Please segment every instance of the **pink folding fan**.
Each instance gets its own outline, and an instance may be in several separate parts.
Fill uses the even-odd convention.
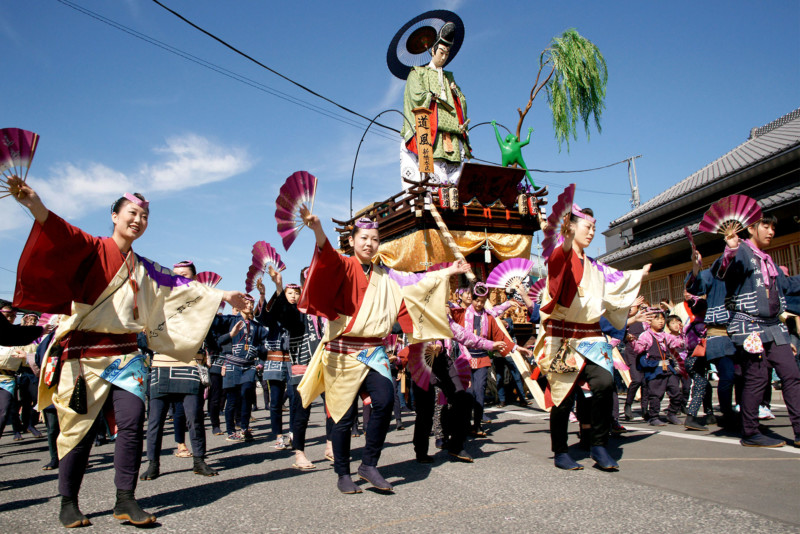
[[[276,209],[275,216],[277,223],[277,230],[283,241],[284,247],[287,251],[304,225],[300,212],[301,206],[305,206],[309,211],[313,211],[314,202],[317,185],[317,178],[305,171],[297,171],[288,177],[286,181],[280,189],[280,193],[276,201]]]
[[[761,209],[756,200],[744,195],[732,195],[722,199],[711,205],[699,225],[699,230],[708,233],[718,233],[724,236],[732,235],[757,222],[763,217]]]
[[[9,185],[8,180],[13,176],[19,177],[24,181],[27,177],[28,170],[32,162],[38,144],[39,134],[17,128],[5,128],[0,131],[0,199],[10,195],[19,196],[19,189]]]

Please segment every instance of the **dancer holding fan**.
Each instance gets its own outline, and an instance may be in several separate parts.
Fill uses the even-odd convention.
[[[111,238],[96,238],[71,225],[47,209],[35,191],[20,178],[12,177],[8,181],[9,189],[17,193],[13,196],[34,215],[35,222],[19,262],[14,300],[15,306],[50,313],[73,314],[60,322],[42,365],[39,393],[40,409],[55,404],[61,430],[58,440],[59,458],[59,492],[62,496],[60,518],[63,526],[72,527],[91,524],[78,508],[78,495],[94,438],[94,423],[107,399],[112,403],[117,435],[114,458],[117,497],[113,516],[140,525],[154,522],[156,517],[143,511],[134,498],[142,448],[144,416],[144,381],[147,364],[137,347],[136,335],[146,329],[150,349],[168,354],[187,363],[193,360],[222,300],[239,307],[244,304],[243,293],[213,289],[179,276],[132,252],[131,245],[148,227],[149,204],[142,195],[127,193],[113,203],[111,217],[115,227]]]
[[[314,231],[316,242],[314,254],[299,306],[302,311],[329,319],[328,327],[298,388],[305,408],[324,391],[328,410],[335,423],[331,437],[334,455],[334,470],[338,477],[338,489],[345,494],[362,492],[350,476],[350,431],[357,409],[356,399],[359,391],[365,391],[371,399],[372,413],[366,434],[366,442],[358,475],[379,489],[392,492],[392,486],[378,473],[377,465],[391,418],[394,399],[393,384],[383,339],[398,321],[413,343],[452,337],[445,310],[449,287],[449,276],[469,271],[469,265],[460,261],[447,269],[419,275],[396,272],[372,261],[380,242],[377,223],[365,218],[358,219],[349,239],[356,255],[346,258],[335,251],[326,237],[319,218],[302,205],[297,208],[306,225]]]
[[[217,476],[217,471],[206,465],[206,436],[204,423],[203,398],[204,390],[201,382],[200,367],[205,365],[205,351],[202,345],[195,356],[195,361],[188,363],[177,359],[168,354],[154,352],[151,359],[151,368],[149,376],[149,402],[147,440],[148,469],[141,475],[140,480],[154,480],[160,476],[160,460],[165,423],[170,405],[182,406],[185,418],[175,416],[176,438],[178,445],[176,455],[182,457],[179,451],[185,451],[193,460],[193,473],[204,476]],[[182,261],[173,265],[173,273],[189,280],[198,280],[195,265],[190,261]],[[184,424],[188,424],[192,453],[188,454],[185,444],[185,433]],[[221,278],[213,273],[206,273],[203,279],[211,275]]]
[[[723,234],[727,246],[722,256],[713,263],[711,271],[715,277],[724,281],[726,289],[726,302],[732,302],[732,314],[727,326],[728,333],[736,348],[744,379],[741,403],[742,433],[741,445],[755,447],[781,447],[785,442],[759,433],[758,411],[765,389],[769,385],[770,367],[775,370],[782,382],[782,391],[794,433],[794,447],[800,447],[800,372],[793,356],[786,327],[778,318],[786,309],[792,313],[800,313],[800,276],[789,277],[776,267],[771,256],[762,250],[770,245],[775,234],[777,218],[769,215],[764,216],[755,200],[743,195],[733,195],[723,199],[711,206],[700,224],[700,231]],[[694,251],[693,275],[697,278],[701,267],[701,255]],[[737,234],[745,230],[747,239],[740,239]]]
[[[638,295],[642,277],[649,272],[650,264],[637,271],[617,271],[588,257],[584,252],[594,238],[595,226],[592,210],[573,205],[574,187],[572,183],[558,198],[548,219],[549,243],[548,276],[540,311],[542,327],[534,349],[537,364],[548,380],[547,401],[552,407],[550,420],[551,442],[556,467],[569,470],[583,469],[568,453],[567,429],[573,394],[583,396],[581,391],[576,392],[576,385],[586,383],[591,391],[591,456],[602,470],[618,470],[618,465],[605,448],[611,428],[612,398],[614,390],[612,348],[601,331],[599,321],[603,316],[617,329],[625,327],[629,309]],[[555,237],[555,229],[560,224],[561,245]]]

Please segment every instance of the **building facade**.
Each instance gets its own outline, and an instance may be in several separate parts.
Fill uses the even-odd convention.
[[[704,267],[710,265],[722,252],[725,246],[722,236],[699,232],[698,226],[704,214],[713,203],[726,196],[737,194],[747,195],[757,200],[764,213],[777,215],[778,221],[776,236],[768,250],[777,265],[786,266],[790,275],[800,274],[800,108],[761,127],[752,129],[746,141],[670,188],[610,223],[605,233],[607,253],[598,259],[616,268],[624,270],[638,268],[647,263],[652,263],[651,274],[642,285],[642,294],[653,304],[664,298],[680,303],[683,299],[684,278],[691,268],[691,246],[684,230],[688,227],[703,258]]]

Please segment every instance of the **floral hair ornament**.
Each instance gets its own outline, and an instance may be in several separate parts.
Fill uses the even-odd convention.
[[[149,201],[143,200],[128,192],[123,195],[124,198],[133,203],[146,210],[149,210]]]
[[[473,288],[473,292],[474,296],[479,297],[483,297],[488,295],[489,290],[487,286],[482,282],[477,282]]]
[[[355,223],[355,227],[362,229],[369,230],[376,229],[376,231],[379,227],[379,223],[371,220],[371,219],[364,217],[358,219]]]
[[[582,212],[580,207],[576,204],[573,203],[572,208],[572,215],[575,215],[577,217],[582,218],[586,220],[591,224],[596,224],[596,219],[591,216],[587,214]]]

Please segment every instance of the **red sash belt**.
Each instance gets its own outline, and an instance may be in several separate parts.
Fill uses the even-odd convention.
[[[589,337],[594,337],[603,336],[598,323],[579,323],[556,320],[545,320],[546,335],[550,336],[577,339]]]
[[[269,351],[267,355],[267,361],[290,362],[290,356],[286,355],[281,351]]]
[[[383,345],[383,338],[377,338],[345,337],[340,337],[327,343],[326,344],[326,349],[331,352],[335,352],[345,354],[349,354],[361,352],[363,350]]]
[[[86,331],[72,331],[59,343],[63,348],[63,359],[74,359],[125,355],[138,350],[137,335],[133,333],[121,334],[114,334]]]

